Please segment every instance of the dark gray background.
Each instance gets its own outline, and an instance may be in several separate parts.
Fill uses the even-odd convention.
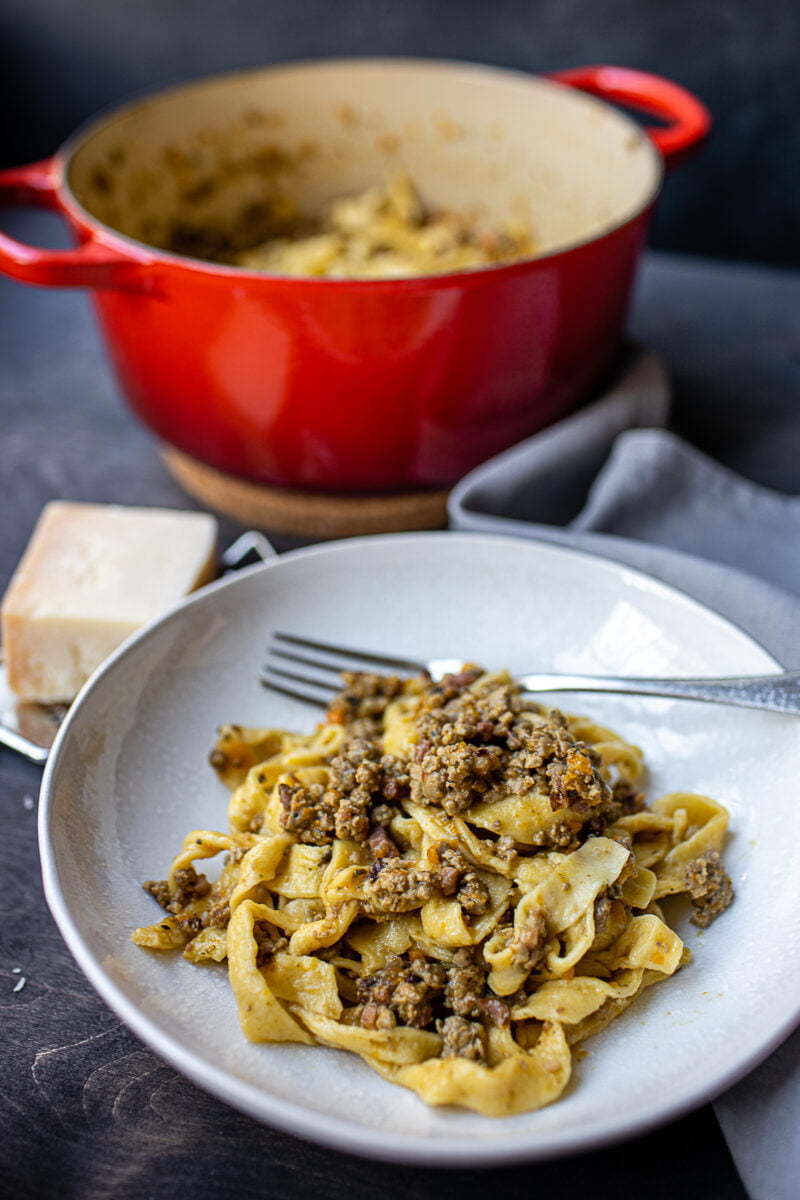
[[[8,166],[49,154],[83,118],[130,94],[201,74],[292,58],[325,55],[405,54],[471,59],[536,71],[597,62],[615,63],[663,73],[697,92],[711,108],[717,124],[707,149],[670,179],[650,240],[655,247],[728,257],[800,265],[800,155],[798,149],[800,6],[796,0],[4,0],[0,8],[0,158]]]

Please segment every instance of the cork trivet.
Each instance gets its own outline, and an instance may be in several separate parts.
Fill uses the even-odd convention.
[[[428,490],[402,493],[370,494],[321,493],[271,486],[233,476],[202,463],[174,448],[162,446],[161,454],[167,468],[179,484],[194,498],[203,504],[244,524],[271,531],[318,539],[325,539],[376,533],[436,529],[446,527],[447,490]]]

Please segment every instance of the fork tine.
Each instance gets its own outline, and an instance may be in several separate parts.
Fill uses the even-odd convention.
[[[425,671],[425,664],[418,661],[397,657],[377,654],[354,648],[313,640],[282,632],[274,632],[273,637],[278,640],[290,643],[304,649],[317,650],[332,656],[339,655],[349,659],[359,660],[380,666],[397,668],[414,672]]]
[[[325,663],[318,659],[288,651],[279,646],[271,646],[268,650],[268,655],[293,662],[312,667],[329,672],[335,675],[339,675],[339,667]]]
[[[261,675],[259,681],[262,687],[290,698],[302,701],[323,709],[327,707],[329,698],[321,698],[302,688],[284,686],[265,675]]]
[[[265,677],[276,676],[280,679],[312,686],[326,692],[329,698],[333,698],[337,690],[329,681],[322,680],[302,673],[286,670],[267,662],[264,671]]]

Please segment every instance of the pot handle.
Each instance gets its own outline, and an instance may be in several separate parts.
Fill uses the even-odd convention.
[[[618,102],[666,120],[668,124],[664,127],[647,128],[647,133],[664,158],[667,167],[674,166],[705,140],[711,127],[711,116],[705,105],[693,94],[676,83],[656,75],[628,68],[601,65],[567,69],[549,74],[549,79],[574,87],[610,102]]]
[[[74,249],[59,251],[28,245],[0,231],[0,272],[23,282],[44,286],[84,286],[133,290],[150,290],[153,280],[144,270],[150,260],[134,253],[128,254],[104,244],[98,236],[91,236]],[[0,171],[0,207],[31,206],[63,212],[57,189],[58,169],[55,159],[47,159],[29,165]]]

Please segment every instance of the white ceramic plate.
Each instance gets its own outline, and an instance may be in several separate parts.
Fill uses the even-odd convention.
[[[766,673],[777,664],[743,632],[681,594],[642,574],[602,559],[550,546],[478,535],[428,534],[360,539],[298,551],[207,588],[130,641],[85,688],[57,740],[43,783],[40,835],[46,893],[60,929],[83,970],[111,1007],[151,1048],[201,1086],[257,1118],[341,1149],[408,1162],[475,1164],[562,1154],[632,1134],[710,1098],[751,1068],[785,1036],[800,1015],[799,914],[792,872],[800,834],[800,725],[791,717],[655,699],[562,696],[561,705],[591,712],[643,747],[651,770],[651,795],[678,789],[705,791],[729,806],[733,833],[727,857],[738,895],[732,908],[705,934],[680,919],[678,928],[696,956],[691,965],[647,994],[587,1048],[564,1098],[543,1111],[500,1120],[425,1106],[414,1094],[382,1080],[354,1056],[317,1047],[251,1045],[241,1036],[225,972],[141,951],[129,941],[130,928],[155,920],[154,906],[139,881],[165,875],[170,857],[191,827],[225,828],[226,793],[205,762],[217,724],[229,721],[310,730],[316,711],[264,691],[256,681],[269,631],[276,628],[412,656],[464,656],[493,667],[659,675]]]

